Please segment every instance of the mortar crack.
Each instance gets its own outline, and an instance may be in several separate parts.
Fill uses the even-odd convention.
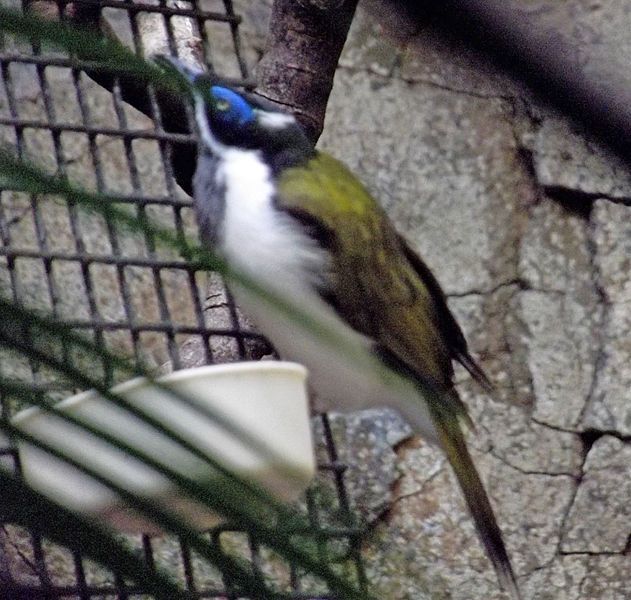
[[[30,206],[25,206],[27,207],[23,207],[12,216],[4,222],[4,226],[8,228],[18,224],[19,222],[29,214],[30,210]]]
[[[588,576],[587,570],[581,578],[581,579],[578,586],[578,595],[576,600],[581,600],[583,597],[583,587],[585,586]]]
[[[608,429],[588,428],[581,433],[582,437],[589,437],[589,444],[590,448],[595,442],[602,437],[607,436],[613,437],[626,444],[631,442],[631,435],[627,435],[623,434],[616,430]]]
[[[487,93],[477,92],[471,89],[461,88],[438,82],[420,77],[404,76],[399,73],[396,68],[399,57],[393,61],[393,67],[386,71],[369,66],[361,66],[361,67],[340,63],[338,69],[354,74],[369,74],[378,76],[386,80],[397,80],[410,85],[423,85],[456,94],[486,100],[497,100],[509,103],[512,105],[518,101],[519,97],[511,94],[491,93]]]
[[[560,201],[565,206],[568,202],[577,201],[588,203],[590,210],[592,205],[596,200],[603,199],[616,204],[621,204],[627,206],[631,206],[631,197],[623,196],[614,196],[600,191],[590,192],[558,184],[541,184],[542,188],[551,199]]]
[[[597,249],[594,230],[595,226],[593,218],[590,213],[587,228],[587,248],[591,273],[591,278],[597,295],[599,299],[599,303],[602,307],[600,317],[600,325],[595,332],[597,347],[596,357],[594,363],[594,369],[589,389],[587,393],[583,407],[576,421],[577,424],[583,424],[587,414],[594,401],[600,373],[605,363],[607,356],[606,352],[605,335],[610,319],[610,309],[611,303],[606,291],[600,281],[599,274],[600,272],[596,261],[597,253]]]
[[[537,418],[531,415],[531,420],[538,425],[549,429],[555,431],[562,433],[568,433],[577,435],[581,432],[575,429],[566,428],[548,423]]]
[[[520,290],[529,290],[531,289],[525,281],[519,278],[515,278],[500,283],[488,289],[472,289],[461,292],[453,292],[444,294],[448,298],[465,298],[471,296],[488,296],[493,294],[502,289],[512,287],[516,287]]]
[[[2,533],[3,540],[2,541],[5,545],[9,545],[15,552],[17,556],[23,563],[26,567],[32,571],[33,575],[37,575],[38,571],[35,562],[28,556],[24,552],[14,540],[12,535],[8,532],[6,526],[2,526],[0,530]]]
[[[569,477],[575,480],[576,476],[574,473],[564,471],[552,472],[532,469],[525,469],[518,466],[499,454],[492,448],[487,452],[489,454],[507,466],[524,475],[530,475],[550,477]]]
[[[213,310],[221,308],[230,308],[230,304],[226,301],[222,301],[220,302],[205,304],[205,305],[203,309],[205,311]]]
[[[624,555],[625,550],[619,551],[596,551],[582,550],[580,551],[560,551],[559,556],[616,556],[620,556]]]
[[[450,92],[459,95],[481,99],[490,100],[498,100],[510,103],[512,105],[518,100],[517,96],[509,94],[497,94],[477,92],[469,89],[461,88],[423,78],[398,76],[399,79],[409,84],[419,84]]]
[[[404,478],[403,473],[393,481],[390,488],[392,498],[387,505],[369,524],[369,529],[374,529],[381,523],[388,524],[388,519],[394,508],[403,500],[420,495],[424,492],[425,487],[442,473],[445,468],[444,462],[437,470],[421,483],[419,487],[412,491],[401,495],[396,495],[396,489]]]
[[[571,496],[568,501],[567,505],[561,520],[559,527],[559,534],[554,556],[562,556],[563,551],[562,548],[564,534],[568,520],[576,499],[580,485],[584,476],[584,469],[586,460],[586,456],[583,456],[579,469],[579,475],[574,477],[573,476],[574,486]]]
[[[426,479],[422,482],[418,488],[412,491],[405,494],[399,495],[393,499],[391,504],[389,508],[392,508],[402,501],[406,499],[420,495],[424,492],[425,487],[440,475],[444,471],[444,466],[442,466],[438,469]]]

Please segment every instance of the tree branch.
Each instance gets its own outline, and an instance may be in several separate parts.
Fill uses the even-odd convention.
[[[320,135],[323,127],[325,112],[339,58],[357,5],[357,0],[275,0],[272,11],[270,30],[264,55],[257,69],[258,83],[256,93],[294,113],[305,129],[310,138],[315,143]]]

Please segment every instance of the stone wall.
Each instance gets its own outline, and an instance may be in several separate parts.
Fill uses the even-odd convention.
[[[539,104],[527,91],[463,47],[447,43],[427,29],[394,42],[360,9],[338,71],[320,146],[346,161],[379,198],[394,221],[436,273],[476,355],[497,386],[496,398],[489,398],[462,373],[460,388],[479,430],[469,439],[497,511],[525,598],[564,600],[628,597],[631,566],[631,342],[628,334],[631,323],[631,177],[627,169],[569,122]],[[476,537],[455,480],[440,452],[406,435],[391,415],[365,414],[337,420],[338,431],[359,466],[351,478],[358,508],[375,526],[365,552],[377,597],[396,599],[441,598],[502,599],[491,568]],[[620,84],[628,83],[631,57],[631,7],[624,1],[602,2],[570,1],[528,3],[541,26],[554,28],[579,43],[588,69],[590,60],[604,60],[620,73]]]

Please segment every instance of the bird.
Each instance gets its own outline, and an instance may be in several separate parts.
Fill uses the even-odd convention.
[[[490,381],[470,353],[463,333],[447,304],[446,297],[433,273],[396,229],[381,206],[362,183],[341,161],[315,148],[296,119],[260,97],[224,84],[218,77],[170,57],[158,57],[159,65],[177,75],[190,98],[199,139],[197,164],[193,181],[194,199],[202,240],[228,263],[261,284],[290,299],[352,348],[358,348],[380,368],[364,369],[306,329],[297,326],[295,317],[272,307],[234,282],[232,287],[236,301],[283,357],[306,365],[311,385],[327,407],[345,411],[380,406],[397,409],[419,435],[443,450],[455,474],[481,540],[501,585],[513,599],[521,598],[516,577],[487,494],[467,447],[462,427],[474,426],[455,388],[453,361],[458,361],[487,392],[493,390]],[[406,382],[394,391],[381,374],[384,369]]]

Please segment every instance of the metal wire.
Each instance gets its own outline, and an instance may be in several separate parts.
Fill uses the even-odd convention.
[[[261,336],[243,327],[231,297],[227,295],[227,319],[219,325],[209,320],[205,308],[205,289],[199,283],[200,266],[158,248],[150,236],[131,238],[100,218],[87,219],[71,202],[22,195],[0,187],[0,293],[27,306],[39,307],[74,329],[89,333],[100,347],[123,351],[143,362],[153,353],[155,366],[167,360],[175,370],[183,365],[181,344],[189,335],[201,340],[203,362],[214,362],[213,341],[218,338],[234,340],[239,358],[247,359],[247,343]],[[107,95],[84,74],[95,66],[91,61],[79,61],[32,46],[0,41],[0,141],[9,141],[20,158],[33,158],[55,172],[73,177],[75,163],[87,157],[92,189],[109,194],[117,204],[132,206],[138,216],[156,215],[182,238],[193,229],[191,201],[177,186],[172,167],[172,144],[193,142],[192,135],[165,131],[156,97],[149,93],[153,125],[132,123],[118,80]],[[0,599],[107,598],[130,599],[146,593],[115,575],[96,580],[80,554],[71,555],[72,581],[60,581],[49,565],[55,551],[34,531],[19,552],[29,570],[27,582],[0,572]],[[213,2],[212,11],[199,6],[197,0],[175,7],[163,0],[147,3],[128,0],[89,0],[92,10],[108,8],[126,12],[134,49],[140,54],[142,47],[137,19],[141,14],[157,14],[163,17],[171,49],[175,51],[172,17],[191,18],[198,27],[207,63],[214,63],[206,27],[209,22],[227,27],[240,79],[245,83],[251,81],[239,38],[240,19],[229,0]],[[322,478],[329,480],[336,493],[341,526],[324,526],[317,498],[307,498],[310,520],[325,531],[319,542],[323,547],[332,540],[344,542],[346,561],[354,564],[358,585],[366,591],[367,584],[359,550],[360,533],[354,525],[344,481],[345,465],[340,463],[328,420],[323,416],[323,443],[328,459],[319,466]],[[186,544],[180,543],[176,550],[181,564],[182,582],[195,598],[241,598],[230,581],[220,579],[210,582],[200,575],[198,562]],[[50,393],[56,398],[75,391],[37,364],[0,353],[0,374],[25,380],[37,391]],[[310,595],[299,568],[286,564],[288,589],[296,599],[333,598],[326,590]],[[267,567],[265,551],[248,538],[245,542],[254,573],[262,574]],[[147,564],[153,568],[157,565],[156,539],[144,534],[138,542]],[[63,72],[64,101],[73,104],[80,119],[70,120],[59,108],[59,83],[50,77]],[[0,460],[20,469],[16,449],[0,442]],[[107,145],[120,147],[115,177],[108,165]],[[218,540],[244,533],[220,526],[209,533]],[[103,285],[118,291],[114,308],[103,301]],[[25,76],[34,89],[27,111],[22,101]],[[107,123],[99,117],[94,105],[109,101]],[[8,418],[12,407],[2,398],[0,418]],[[185,319],[178,308],[182,297],[188,297]],[[70,2],[57,1],[58,13],[63,16]],[[103,364],[103,379],[109,383],[114,375]],[[162,173],[160,186],[146,171]],[[71,362],[77,358],[63,347],[64,359]],[[0,525],[0,535],[9,536],[10,525]],[[176,279],[177,301],[169,279]],[[127,173],[126,182],[116,181]]]

